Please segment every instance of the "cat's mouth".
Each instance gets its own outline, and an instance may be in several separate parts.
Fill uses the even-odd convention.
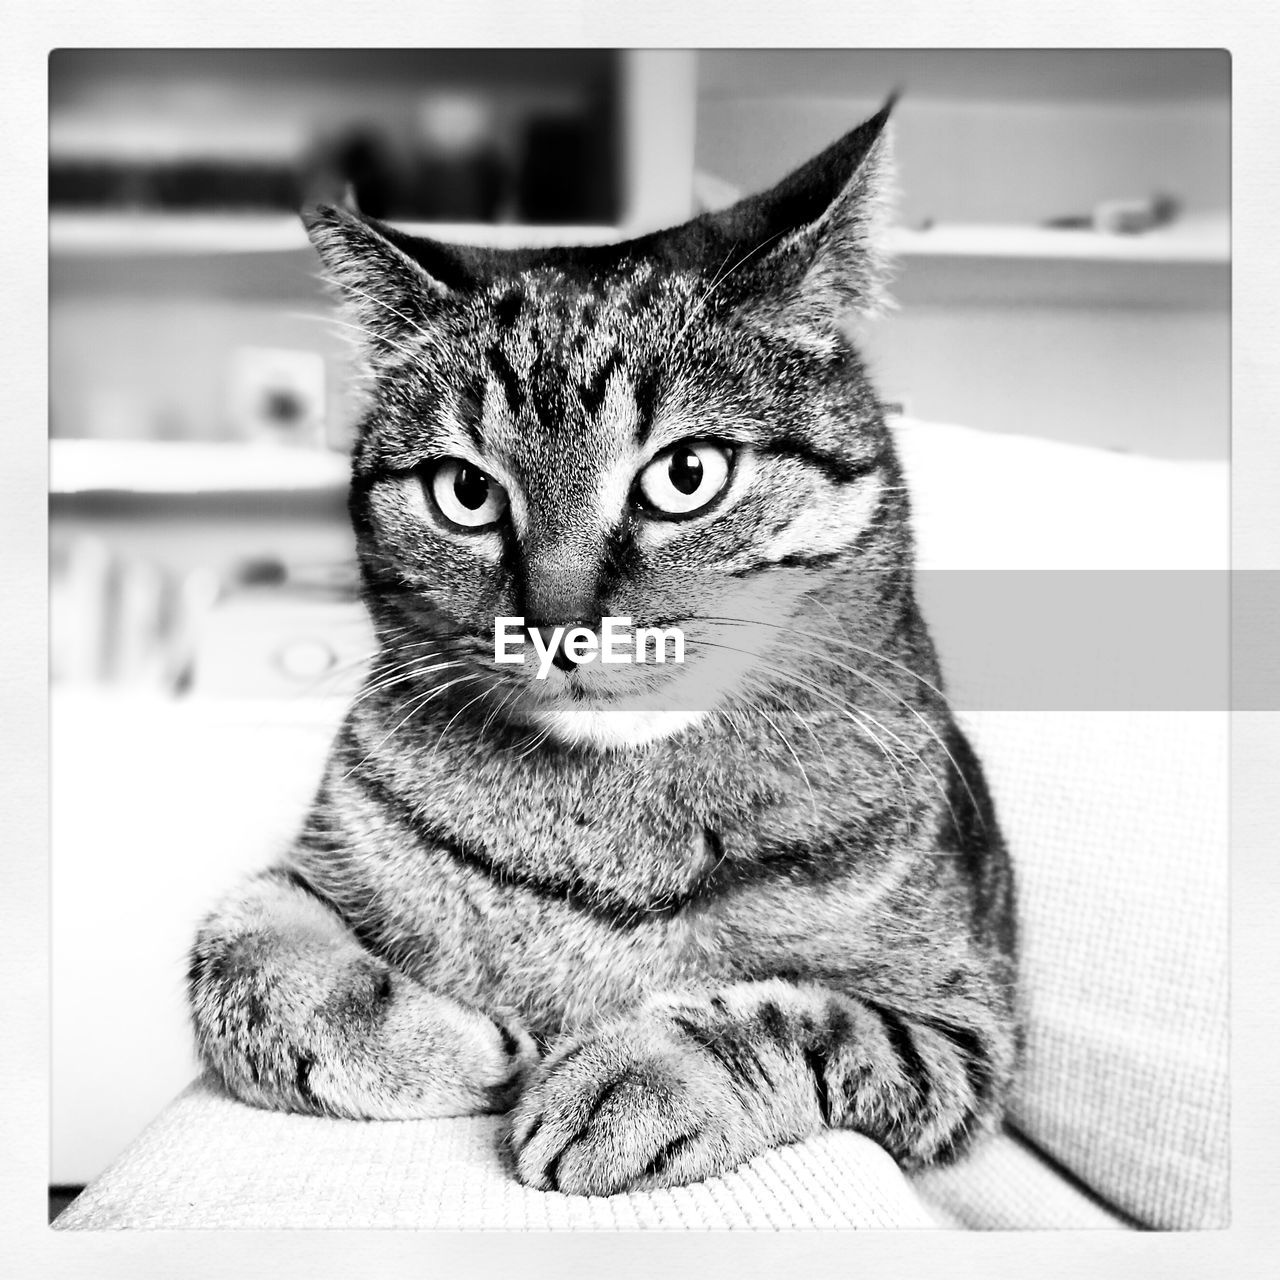
[[[562,742],[610,747],[639,746],[685,731],[717,707],[734,699],[748,683],[762,656],[755,644],[744,644],[740,630],[734,632],[730,644],[720,628],[696,624],[666,631],[681,631],[679,646],[669,634],[665,651],[649,643],[644,655],[650,660],[607,663],[600,660],[528,663],[497,666],[504,682],[515,686],[510,708],[516,715]],[[662,651],[665,661],[654,657]]]

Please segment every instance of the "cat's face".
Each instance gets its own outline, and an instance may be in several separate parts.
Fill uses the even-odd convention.
[[[867,246],[884,112],[767,195],[667,233],[601,249],[481,254],[414,240],[334,209],[312,214],[308,228],[365,334],[370,393],[355,457],[351,500],[368,601],[389,658],[408,663],[441,690],[451,680],[479,715],[500,714],[544,727],[561,739],[632,745],[680,728],[768,683],[770,653],[828,575],[860,554],[869,562],[900,543],[903,511],[893,459],[877,402],[839,325],[846,309],[874,302],[874,265]],[[560,649],[551,661],[525,638],[523,664],[495,662],[495,621],[520,617],[548,640],[557,625],[600,631],[602,618],[631,619],[631,628],[680,628],[684,662],[575,663]]]

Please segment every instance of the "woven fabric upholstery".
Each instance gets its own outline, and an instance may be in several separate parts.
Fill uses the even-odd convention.
[[[911,1178],[913,1186],[938,1219],[956,1227],[985,1230],[1081,1229],[1085,1228],[1124,1229],[1132,1225],[1131,1220],[1114,1212],[1087,1189],[1015,1134],[1005,1131],[978,1145],[963,1163],[942,1169],[928,1170]]]
[[[973,738],[986,763],[1004,827],[1017,858],[1027,1032],[1026,1062],[1011,1119],[1040,1146],[1111,1203],[1147,1225],[1170,1228],[1218,1227],[1227,1223],[1229,1085],[1227,911],[1228,728],[1225,713],[1114,713],[991,713],[970,717]]]
[[[836,1228],[932,1227],[938,1225],[885,1151],[862,1135],[832,1132],[799,1145],[772,1151],[725,1176],[683,1188],[605,1197],[584,1197],[534,1191],[517,1184],[502,1155],[501,1118],[483,1117],[404,1122],[354,1122],[267,1112],[241,1105],[204,1080],[181,1094],[106,1173],[64,1211],[55,1224],[59,1229],[344,1227],[545,1229]]]

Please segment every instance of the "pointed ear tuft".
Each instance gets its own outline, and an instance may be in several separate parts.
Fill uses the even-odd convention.
[[[897,98],[894,94],[877,113],[765,193],[743,201],[715,217],[718,233],[760,255],[757,266],[749,273],[753,283],[748,307],[756,320],[771,326],[833,334],[849,311],[874,312],[887,305],[888,260],[882,244],[892,201],[892,162],[887,120]]]
[[[887,287],[890,263],[885,243],[894,199],[892,133],[885,127],[894,99],[890,100],[876,118],[880,126],[848,178],[825,212],[801,234],[798,244],[806,247],[811,257],[796,299],[801,308],[838,317],[849,310],[872,314],[888,306]]]
[[[351,210],[320,204],[302,213],[303,223],[325,269],[325,279],[335,285],[340,296],[369,338],[392,346],[412,332],[420,336],[429,333],[429,323],[441,304],[450,297],[450,291],[392,241],[380,225]]]

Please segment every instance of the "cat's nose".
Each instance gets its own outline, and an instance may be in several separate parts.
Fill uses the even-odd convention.
[[[595,630],[599,624],[597,592],[599,576],[598,561],[589,548],[562,546],[530,549],[524,559],[521,598],[522,611],[527,626],[539,628],[585,626]]]

